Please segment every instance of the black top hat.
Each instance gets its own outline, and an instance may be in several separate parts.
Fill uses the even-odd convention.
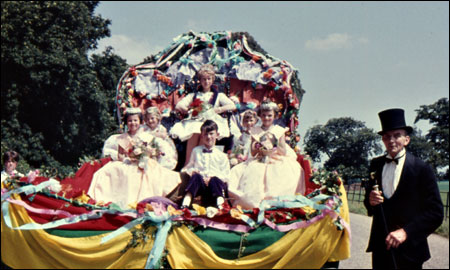
[[[388,131],[398,129],[402,129],[406,130],[409,134],[413,131],[412,127],[406,125],[404,114],[404,109],[395,108],[394,109],[390,109],[383,111],[378,114],[381,122],[382,130],[377,133],[381,135]]]

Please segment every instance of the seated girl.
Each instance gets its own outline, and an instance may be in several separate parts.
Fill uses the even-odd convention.
[[[175,138],[179,138],[182,142],[188,140],[186,150],[186,165],[188,162],[193,148],[199,144],[200,138],[200,128],[205,120],[213,120],[218,126],[219,139],[231,136],[227,119],[223,118],[219,114],[229,111],[236,111],[236,105],[224,93],[220,93],[213,85],[215,78],[215,73],[214,68],[211,64],[206,64],[199,70],[197,75],[201,85],[199,90],[186,96],[176,105],[175,109],[184,114],[190,114],[187,118],[175,124],[170,130],[170,135]]]
[[[4,169],[1,173],[1,182],[3,183],[7,178],[16,176],[21,177],[25,176],[24,175],[16,171],[17,164],[20,159],[20,157],[18,153],[14,151],[8,151],[3,154],[3,161]]]
[[[179,173],[170,170],[162,166],[155,160],[158,156],[158,152],[156,148],[152,147],[153,136],[149,133],[143,132],[139,129],[142,119],[141,109],[137,108],[131,108],[126,111],[124,118],[128,131],[122,134],[118,138],[118,161],[112,161],[108,163],[94,174],[88,193],[89,196],[98,202],[102,201],[105,203],[112,202],[124,209],[146,198],[154,196],[165,196],[173,190],[181,181]]]
[[[251,139],[250,130],[257,124],[259,120],[257,115],[255,111],[249,109],[243,112],[241,117],[242,119],[241,124],[242,128],[240,137],[234,137],[234,143],[233,152],[242,152],[242,155],[245,161],[248,159],[251,147]]]
[[[246,162],[232,168],[230,181],[228,184],[230,196],[234,206],[239,205],[246,209],[258,207],[263,200],[272,199],[277,196],[303,194],[305,189],[304,178],[304,171],[293,155],[287,154],[294,151],[286,150],[291,147],[285,144],[285,129],[279,126],[273,124],[278,111],[278,107],[275,103],[268,101],[264,101],[260,107],[259,114],[263,126],[251,128],[250,135],[252,136],[251,151],[252,158]]]
[[[175,145],[172,139],[168,135],[166,128],[161,124],[161,113],[157,107],[150,107],[146,109],[145,120],[145,125],[142,125],[143,131],[149,133],[155,137],[155,141],[159,144],[160,149],[163,154],[159,156],[158,161],[162,166],[172,170],[177,166],[178,156]]]

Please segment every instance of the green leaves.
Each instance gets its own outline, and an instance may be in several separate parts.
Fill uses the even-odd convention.
[[[325,125],[316,125],[307,131],[304,140],[305,150],[311,157],[314,162],[319,162],[325,154],[328,158],[324,164],[325,168],[331,171],[337,170],[346,180],[353,178],[359,178],[364,177],[367,173],[370,157],[381,152],[381,148],[378,135],[372,130],[367,128],[363,122],[347,117],[330,119]]]
[[[99,1],[70,2],[50,1],[17,2],[5,1],[0,4],[2,9],[1,46],[2,68],[1,101],[2,141],[11,149],[18,151],[32,166],[37,167],[43,165],[61,167],[58,171],[67,171],[61,163],[75,168],[79,157],[85,155],[99,156],[104,140],[118,129],[113,117],[115,85],[112,81],[117,82],[126,66],[125,60],[113,54],[111,50],[100,56],[93,56],[93,62],[89,61],[88,54],[89,50],[96,48],[98,40],[111,34],[108,28],[110,22],[93,13]]]
[[[449,102],[448,98],[441,98],[433,104],[420,106],[420,109],[416,110],[417,114],[414,123],[416,123],[421,120],[428,120],[432,127],[425,136],[426,141],[431,144],[433,151],[428,152],[429,154],[425,157],[423,159],[432,164],[437,169],[443,169],[447,168],[446,172],[439,177],[448,179],[449,175],[449,134]]]

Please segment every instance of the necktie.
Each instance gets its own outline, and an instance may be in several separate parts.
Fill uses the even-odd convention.
[[[394,159],[388,158],[386,156],[385,161],[385,163],[395,162],[393,163],[398,164],[398,160],[399,158]]]
[[[203,153],[212,153],[212,148],[211,150],[206,148],[204,148],[203,151]]]
[[[393,159],[386,156],[385,159],[385,161],[386,163],[395,162],[396,166],[398,164],[400,157],[401,159],[404,155],[401,156]]]

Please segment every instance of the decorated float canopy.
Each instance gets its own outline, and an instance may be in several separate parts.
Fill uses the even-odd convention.
[[[127,107],[139,107],[143,110],[150,106],[157,106],[164,116],[168,117],[174,109],[177,102],[187,94],[195,90],[199,84],[196,75],[201,66],[205,64],[212,64],[216,70],[216,79],[215,83],[219,90],[231,97],[240,111],[247,109],[256,109],[264,99],[269,98],[278,104],[281,110],[282,120],[282,125],[289,127],[294,132],[298,124],[298,112],[304,91],[301,86],[298,76],[298,70],[286,61],[275,58],[264,51],[247,32],[235,32],[225,31],[210,33],[196,33],[191,31],[175,38],[169,46],[158,54],[148,57],[140,64],[131,67],[125,72],[118,83],[116,99],[118,119]]]

